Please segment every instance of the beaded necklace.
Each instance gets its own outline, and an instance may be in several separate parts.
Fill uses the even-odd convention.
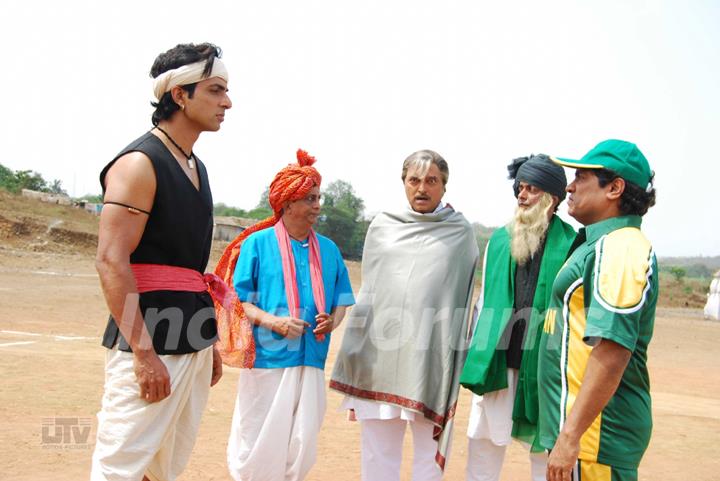
[[[165,130],[158,126],[156,126],[157,129],[164,134],[171,143],[186,157],[189,169],[195,169],[195,157],[192,151],[188,155],[178,144]]]

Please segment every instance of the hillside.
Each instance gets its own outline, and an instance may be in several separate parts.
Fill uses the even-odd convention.
[[[717,270],[720,269],[720,256],[696,256],[692,257],[663,257],[658,260],[662,264],[674,265],[684,267],[698,264],[703,265],[713,270]]]
[[[720,256],[695,256],[693,257],[665,257],[658,259],[658,261],[661,271],[668,270],[673,267],[678,267],[685,270],[687,277],[694,278],[701,278],[706,279],[711,278],[714,274],[720,270]]]
[[[0,239],[4,248],[16,249],[26,251],[93,255],[97,245],[98,217],[79,209],[65,206],[49,204],[33,199],[29,199],[0,190]]]

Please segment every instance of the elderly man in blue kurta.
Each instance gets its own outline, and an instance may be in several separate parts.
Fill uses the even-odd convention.
[[[299,318],[307,324],[303,334],[293,338],[261,326],[254,326],[253,332],[256,348],[255,369],[287,368],[297,366],[308,366],[324,369],[329,346],[330,336],[315,336],[312,331],[316,325],[315,318],[319,313],[314,303],[309,266],[309,250],[307,242],[299,241],[291,237],[291,245],[294,258],[301,307]],[[277,240],[273,229],[266,229],[251,236],[244,242],[234,275],[234,286],[241,301],[253,304],[264,311],[283,317],[288,316],[288,307],[282,279],[282,264]],[[329,239],[321,235],[317,235],[323,271],[323,281],[326,297],[332,301],[328,307],[353,305],[354,301],[348,274],[338,247]]]
[[[253,369],[240,369],[238,391],[227,453],[229,470],[234,479],[258,481],[298,481],[304,479],[315,462],[317,437],[325,411],[325,389],[324,368],[330,341],[330,333],[343,319],[346,306],[355,304],[346,268],[338,248],[331,240],[315,233],[312,228],[320,213],[320,175],[311,165],[314,160],[301,151],[298,156],[299,164],[291,164],[278,174],[270,187],[270,201],[276,214],[255,226],[250,235],[245,234],[233,274],[233,283],[246,316],[253,324],[255,356]]]

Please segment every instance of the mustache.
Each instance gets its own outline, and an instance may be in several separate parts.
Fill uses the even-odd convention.
[[[514,223],[528,226],[537,224],[542,219],[547,218],[552,202],[552,197],[546,193],[541,197],[537,203],[529,207],[516,207],[514,218]]]

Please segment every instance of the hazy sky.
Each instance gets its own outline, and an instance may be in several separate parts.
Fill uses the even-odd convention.
[[[148,72],[156,55],[178,43],[211,41],[221,47],[230,72],[230,95],[234,104],[220,132],[203,134],[194,151],[208,166],[215,201],[245,208],[253,207],[277,170],[292,161],[299,146],[316,156],[325,183],[341,178],[351,182],[370,213],[402,206],[405,201],[400,176],[401,162],[413,151],[426,147],[440,152],[450,163],[450,178],[446,199],[471,220],[488,225],[502,225],[511,215],[515,204],[505,167],[512,158],[534,152],[577,158],[603,139],[618,138],[636,142],[655,169],[659,204],[648,213],[643,226],[659,255],[720,255],[719,201],[720,163],[716,144],[720,127],[720,3],[714,0],[492,1],[373,1],[139,2],[10,0],[0,5],[0,36],[4,53],[0,128],[2,143],[0,162],[10,168],[38,170],[47,179],[60,179],[71,194],[99,193],[98,172],[123,147],[150,127],[152,91]]]

